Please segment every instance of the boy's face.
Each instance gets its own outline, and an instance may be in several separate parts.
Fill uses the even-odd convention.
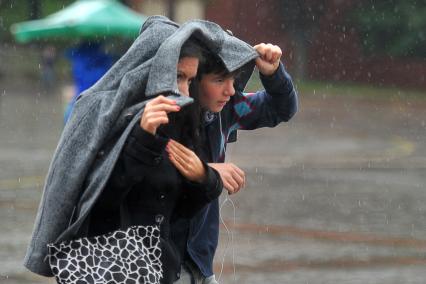
[[[232,76],[225,77],[224,75],[211,73],[209,74],[203,75],[199,85],[200,90],[200,101],[202,106],[213,112],[220,112],[226,104],[235,93],[234,84],[234,77]]]

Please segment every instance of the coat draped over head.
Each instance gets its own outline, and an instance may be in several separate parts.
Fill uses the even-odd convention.
[[[94,86],[82,93],[63,132],[50,165],[36,219],[32,238],[23,264],[30,270],[43,276],[53,276],[47,260],[47,244],[72,239],[78,237],[79,231],[106,184],[127,138],[134,125],[139,122],[145,103],[151,98],[159,94],[169,92],[179,93],[177,85],[177,66],[181,47],[188,38],[196,38],[221,59],[230,73],[240,68],[244,71],[235,88],[243,89],[252,73],[257,52],[249,45],[224,31],[221,27],[214,23],[202,20],[192,20],[180,26],[162,16],[152,16],[145,22],[138,37],[129,49]]]

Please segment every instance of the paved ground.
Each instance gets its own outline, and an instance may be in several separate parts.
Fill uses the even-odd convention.
[[[324,94],[301,94],[301,112],[289,123],[276,128],[239,133],[239,142],[228,149],[229,160],[241,166],[247,173],[248,185],[244,191],[229,198],[223,195],[221,245],[216,260],[216,273],[224,283],[425,283],[426,275],[426,174],[426,99],[374,99],[328,96]],[[61,96],[48,96],[34,91],[0,90],[0,212],[1,222],[0,245],[0,283],[48,283],[49,281],[26,272],[21,263],[31,232],[45,174],[62,126],[62,107]]]

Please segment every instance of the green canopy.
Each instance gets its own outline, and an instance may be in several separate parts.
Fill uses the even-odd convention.
[[[137,37],[140,28],[146,17],[133,11],[122,4],[114,0],[79,0],[62,10],[52,14],[43,19],[23,22],[15,24],[11,26],[11,31],[18,42],[24,43],[32,40],[48,38],[74,38],[89,37],[87,38],[110,36]]]

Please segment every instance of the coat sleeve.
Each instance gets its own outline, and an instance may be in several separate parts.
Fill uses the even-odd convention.
[[[265,89],[254,93],[246,93],[236,92],[232,99],[229,111],[230,131],[241,129],[250,130],[265,127],[273,127],[281,122],[290,120],[298,110],[298,99],[297,94],[290,76],[286,71],[283,64],[281,62],[279,67],[273,75],[267,76],[260,74],[260,78]]]
[[[137,183],[142,181],[145,174],[150,172],[161,164],[162,157],[162,153],[166,146],[168,140],[160,136],[151,134],[145,131],[138,125],[135,125],[126,142],[111,175],[106,188],[101,197],[101,200],[97,204],[98,208],[103,210],[114,211],[119,210],[119,202],[116,200],[122,200],[129,189]]]
[[[118,211],[120,203],[116,200],[121,200],[129,188],[142,181],[144,177],[144,173],[152,172],[161,162],[163,157],[162,154],[167,144],[168,140],[160,136],[151,134],[145,131],[136,125],[131,133],[121,154],[102,197],[101,201],[97,203],[98,208],[104,211]],[[183,188],[184,193],[178,203],[177,213],[184,216],[191,216],[211,201],[215,199],[221,194],[223,186],[220,176],[218,172],[203,162],[206,172],[206,180],[202,183],[192,182],[184,179]]]
[[[183,188],[184,194],[181,195],[181,199],[178,203],[176,210],[177,214],[183,217],[189,218],[193,216],[200,210],[209,203],[219,197],[221,193],[223,188],[223,184],[219,174],[216,170],[210,167],[205,163],[203,162],[207,174],[206,179],[203,183],[192,182],[187,180],[184,182],[184,186]]]

